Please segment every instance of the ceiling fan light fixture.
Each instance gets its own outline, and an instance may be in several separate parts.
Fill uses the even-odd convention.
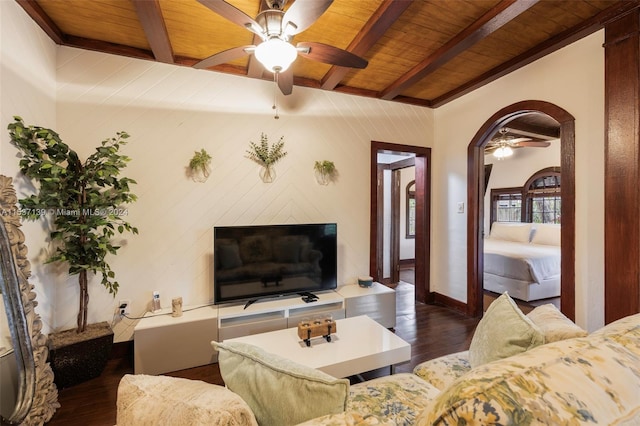
[[[503,159],[512,155],[513,155],[513,149],[510,147],[505,145],[501,145],[494,151],[493,155],[499,160]]]
[[[255,49],[254,55],[263,66],[270,72],[285,72],[297,57],[297,49],[291,44],[278,38],[274,37],[258,45]]]

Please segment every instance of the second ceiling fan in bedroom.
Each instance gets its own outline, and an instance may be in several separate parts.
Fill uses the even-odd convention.
[[[485,148],[485,153],[488,154],[492,153],[499,160],[501,160],[512,155],[513,155],[513,148],[530,147],[547,147],[550,145],[550,141],[540,140],[533,140],[532,138],[524,137],[516,137],[509,135],[510,129],[505,127],[499,130],[499,136],[489,141]]]
[[[343,49],[317,42],[300,42],[293,46],[292,41],[294,36],[309,28],[329,7],[334,0],[296,0],[285,13],[284,9],[287,0],[264,0],[269,8],[261,13],[254,19],[224,0],[197,0],[202,4],[226,19],[252,32],[261,38],[262,43],[236,47],[215,54],[195,64],[194,67],[201,69],[221,64],[253,54],[266,70],[274,73],[274,80],[284,95],[292,94],[293,74],[289,67],[299,55],[312,60],[328,64],[353,68],[364,68],[369,64],[366,60]]]

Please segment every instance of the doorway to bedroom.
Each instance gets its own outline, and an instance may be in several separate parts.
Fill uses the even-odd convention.
[[[498,296],[507,291],[525,312],[541,304],[552,303],[560,310],[560,275],[561,243],[560,239],[562,195],[561,191],[562,175],[560,164],[560,124],[549,115],[533,112],[521,116],[508,123],[491,136],[484,149],[484,159],[483,236],[483,311]]]
[[[522,101],[504,108],[493,115],[478,131],[469,145],[468,152],[468,196],[469,214],[467,220],[467,238],[468,242],[467,263],[467,313],[471,316],[481,316],[483,311],[484,267],[485,217],[490,217],[490,207],[485,208],[485,189],[490,183],[486,183],[485,166],[485,150],[491,143],[496,134],[501,134],[501,129],[517,124],[517,120],[533,114],[544,114],[559,123],[560,161],[560,168],[562,175],[560,213],[562,223],[559,236],[561,250],[560,269],[560,309],[568,317],[574,320],[575,314],[575,140],[575,125],[573,116],[558,106],[542,101]],[[520,209],[529,209],[528,205],[522,205]],[[494,170],[488,177],[489,181]]]

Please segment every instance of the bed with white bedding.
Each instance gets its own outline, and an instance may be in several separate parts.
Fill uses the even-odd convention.
[[[484,289],[501,294],[508,290],[511,297],[526,301],[530,301],[560,296],[561,251],[560,246],[560,226],[548,224],[506,223],[497,222],[492,225],[490,236],[484,240]]]

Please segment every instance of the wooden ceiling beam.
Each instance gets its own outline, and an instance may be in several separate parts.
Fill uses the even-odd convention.
[[[17,2],[25,11],[42,29],[55,43],[61,45],[65,43],[65,37],[57,25],[56,25],[35,0],[16,0]]]
[[[516,122],[514,121],[509,123],[505,126],[510,132],[515,133],[519,136],[533,138],[539,140],[552,140],[560,138],[560,125],[553,127],[549,127],[521,122]]]
[[[174,63],[174,56],[171,44],[160,6],[158,0],[131,0],[134,6],[139,20],[144,30],[145,34],[155,58],[157,61],[171,64]]]
[[[364,56],[377,42],[411,4],[411,1],[404,0],[400,1],[390,0],[385,0],[370,18],[362,29],[346,49],[348,51],[359,56]],[[322,89],[329,90],[333,90],[342,80],[351,69],[346,67],[332,66],[322,79]]]
[[[380,97],[386,100],[392,100],[408,88],[439,68],[447,62],[497,30],[537,3],[540,0],[502,0],[502,1],[457,35],[382,91]]]
[[[432,100],[432,106],[436,108],[456,99],[498,79],[541,58],[581,39],[603,28],[604,24],[609,21],[623,15],[640,6],[640,2],[636,0],[619,2],[575,26],[545,41],[512,59],[484,73],[471,81]]]
[[[68,35],[65,35],[63,46],[74,47],[89,50],[140,59],[151,60],[155,60],[154,54],[149,50],[103,41]]]

